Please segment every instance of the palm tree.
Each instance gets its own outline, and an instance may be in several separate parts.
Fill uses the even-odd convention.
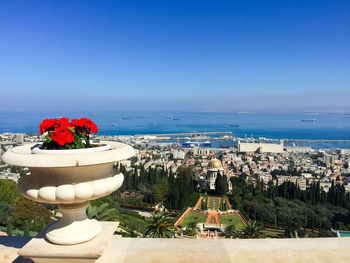
[[[200,232],[200,228],[197,226],[196,222],[190,222],[186,227],[185,231],[184,232],[185,235],[191,236],[195,236]]]
[[[104,221],[109,221],[114,220],[118,212],[119,211],[115,208],[110,207],[110,204],[106,202],[100,205],[92,205],[90,202],[87,208],[87,214],[88,218],[93,219]]]
[[[256,221],[249,220],[247,226],[244,228],[243,233],[244,237],[249,238],[259,238],[261,235],[261,228],[256,225]]]
[[[239,230],[234,226],[236,225],[230,225],[228,226],[227,226],[224,232],[224,236],[227,237],[232,237],[237,238],[241,237],[241,233],[240,230]]]
[[[170,218],[170,215],[166,215],[164,211],[159,211],[161,212],[153,212],[150,224],[147,227],[144,233],[144,237],[157,238],[170,238],[174,237],[174,232],[172,228],[173,225],[172,218]]]

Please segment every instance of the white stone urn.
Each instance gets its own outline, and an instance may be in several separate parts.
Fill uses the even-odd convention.
[[[124,175],[114,168],[114,162],[132,157],[135,153],[134,149],[128,145],[116,142],[101,142],[100,146],[86,149],[66,150],[41,150],[35,147],[35,144],[31,144],[15,147],[4,154],[2,158],[3,162],[13,165],[27,167],[29,168],[30,174],[21,178],[18,184],[18,189],[25,197],[38,202],[56,204],[58,205],[62,213],[62,218],[49,226],[46,232],[46,238],[52,243],[64,245],[76,244],[85,242],[93,238],[99,234],[101,230],[101,224],[96,220],[87,218],[86,211],[89,200],[96,199],[110,194],[118,189],[123,184]]]

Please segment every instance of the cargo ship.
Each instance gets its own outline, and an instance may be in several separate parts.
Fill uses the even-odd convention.
[[[316,119],[302,119],[301,122],[316,122]]]

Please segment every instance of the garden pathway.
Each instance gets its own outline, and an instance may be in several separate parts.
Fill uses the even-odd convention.
[[[185,212],[176,223],[174,226],[176,227],[174,228],[181,229],[177,226],[181,224],[181,223],[184,219],[189,213],[191,210],[189,207]]]
[[[198,209],[199,205],[200,205],[203,198],[201,195],[194,208],[194,209]]]
[[[219,221],[218,215],[217,211],[213,210],[208,210],[208,216],[206,222],[206,224],[220,224]]]
[[[229,205],[229,210],[233,210],[232,205],[230,203],[228,198],[226,196],[226,200],[228,207]]]

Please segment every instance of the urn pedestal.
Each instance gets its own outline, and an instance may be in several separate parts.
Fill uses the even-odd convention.
[[[46,229],[46,236],[47,240],[55,244],[64,245],[70,245],[82,243],[90,240],[97,236],[101,230],[101,226],[99,222],[93,219],[88,219],[86,213],[86,208],[90,200],[96,199],[110,194],[115,191],[123,184],[124,175],[114,168],[114,163],[131,157],[136,153],[131,146],[116,142],[102,142],[105,146],[97,147],[91,152],[92,147],[88,149],[70,150],[42,151],[35,150],[32,152],[35,147],[34,143],[13,148],[5,153],[2,158],[3,162],[17,166],[29,167],[30,174],[21,178],[18,184],[18,189],[25,197],[38,202],[54,204],[58,204],[63,216],[60,220],[53,223]]]

